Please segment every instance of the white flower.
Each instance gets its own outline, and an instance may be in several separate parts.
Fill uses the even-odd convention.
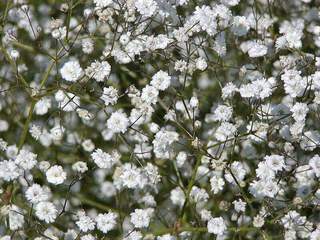
[[[60,27],[55,29],[51,32],[52,37],[56,39],[63,40],[66,36],[67,29],[64,25],[64,27]]]
[[[96,240],[96,239],[93,235],[89,234],[88,234],[81,236],[81,238],[79,239],[84,240]]]
[[[169,87],[171,82],[171,78],[168,74],[168,73],[161,70],[154,75],[153,75],[151,83],[152,87],[153,86],[159,90],[165,90]]]
[[[222,3],[228,6],[235,6],[239,4],[240,0],[221,0]]]
[[[249,56],[249,57],[254,58],[261,57],[267,54],[267,52],[268,48],[265,45],[257,43],[258,42],[251,42],[249,48],[248,52]]]
[[[234,84],[232,83],[228,83],[222,88],[221,92],[222,90],[222,99],[224,99],[224,100],[228,98],[233,96],[234,93],[238,90]]]
[[[246,206],[246,202],[245,202],[240,199],[238,200],[233,201],[234,207],[237,212],[245,212]]]
[[[10,51],[10,57],[15,60],[19,58],[20,57],[20,53],[16,50],[14,49]]]
[[[58,211],[57,210],[53,203],[44,201],[37,204],[35,208],[35,213],[37,217],[41,220],[45,221],[46,223],[50,223],[54,222],[57,216]]]
[[[148,184],[151,185],[155,185],[160,182],[161,178],[161,176],[159,174],[158,167],[150,163],[146,163],[148,164],[142,169],[143,173],[148,180]]]
[[[260,162],[256,170],[256,175],[261,179],[273,179],[275,176],[275,171],[265,162]],[[272,165],[272,159],[274,158],[269,158],[270,165]]]
[[[105,86],[103,89],[103,93],[101,97],[100,97],[104,102],[107,107],[110,103],[112,105],[116,104],[117,101],[119,97],[118,94],[118,90],[111,86],[107,88]]]
[[[27,190],[25,194],[28,201],[32,203],[33,204],[35,204],[43,201],[47,201],[49,197],[48,192],[38,184],[32,184]]]
[[[108,77],[111,71],[111,67],[109,63],[106,61],[104,61],[100,62],[96,61],[92,63],[91,64],[91,65],[85,69],[85,72],[88,77],[91,78],[95,79],[97,82],[101,82],[104,81],[105,78]]]
[[[235,134],[237,130],[235,126],[232,124],[228,122],[223,122],[217,129],[214,136],[215,136],[218,141],[225,141],[230,138]]]
[[[211,7],[204,5],[200,7],[198,5],[194,13],[194,17],[201,27],[201,29],[205,31],[211,36],[212,36],[217,32],[216,27],[217,29],[217,21],[216,16],[217,18],[217,14]]]
[[[83,141],[81,145],[85,151],[90,152],[92,152],[94,150],[95,146],[91,139],[87,139]]]
[[[34,125],[35,124],[31,125],[30,129],[29,131],[32,137],[36,140],[38,140],[42,134],[42,130],[41,130],[40,126]]]
[[[171,145],[176,141],[178,141],[179,137],[178,133],[171,131],[164,130],[160,130],[155,136],[155,138],[152,143],[153,143],[155,156],[158,158],[169,159],[170,155],[170,151],[171,153],[172,151]]]
[[[119,178],[115,179],[116,183],[118,179],[119,182],[114,184],[119,184],[123,186],[131,189],[135,189],[138,188],[143,189],[147,184],[148,180],[144,174],[142,174],[141,169],[138,168],[134,165],[129,163],[125,163],[119,168],[117,168],[115,172],[118,173],[113,176]]]
[[[221,217],[216,217],[218,218],[213,218],[209,220],[207,226],[209,234],[210,233],[216,234],[217,235],[221,235],[225,232],[227,228],[223,218]]]
[[[70,61],[65,63],[61,69],[60,68],[60,73],[63,79],[67,80],[65,81],[75,82],[83,76],[83,71],[78,61],[76,60],[72,60]]]
[[[224,176],[227,181],[231,183],[235,183],[234,176],[237,180],[237,181],[241,182],[244,178],[247,172],[244,166],[244,164],[238,161],[234,161],[231,165],[230,171],[232,171],[232,174],[231,174],[228,169],[225,173],[225,176]]]
[[[221,191],[222,191],[225,184],[225,182],[222,177],[214,176],[210,179],[211,189],[211,191],[215,194],[216,194]]]
[[[201,220],[206,222],[210,220],[212,217],[211,213],[210,211],[206,209],[202,209],[200,213]]]
[[[262,197],[266,196],[272,198],[274,198],[277,193],[278,193],[280,189],[278,183],[270,179],[261,179],[261,180],[250,183],[250,192],[256,197]]]
[[[109,213],[105,214],[98,214],[98,215],[95,219],[97,227],[99,230],[106,234],[107,233],[114,228],[115,228],[116,224],[117,224],[116,220],[118,216],[117,214],[110,211]]]
[[[11,181],[18,178],[23,172],[22,171],[15,163],[14,161],[10,160],[3,160],[5,161],[0,161],[0,178],[1,178],[5,181]]]
[[[158,236],[156,240],[176,240],[176,237],[173,236],[169,234],[164,234],[166,235]]]
[[[77,108],[76,111],[79,117],[82,119],[87,121],[92,119],[93,118],[93,114],[88,111],[88,110],[80,108]]]
[[[202,189],[195,186],[193,186],[190,193],[190,196],[195,203],[203,202],[207,202],[209,198],[209,196],[205,189]]]
[[[274,171],[276,171],[274,172],[280,171],[285,167],[284,158],[283,156],[277,155],[271,155],[269,156],[265,156],[266,165]]]
[[[185,201],[185,195],[181,188],[179,187],[177,187],[171,191],[170,194],[170,199],[174,205],[176,205],[182,207],[184,205]]]
[[[63,183],[66,179],[67,176],[62,167],[58,165],[54,165],[47,170],[46,175],[48,182],[53,184],[56,185]]]
[[[309,161],[309,165],[312,169],[314,173],[317,177],[320,177],[320,156],[316,154],[316,155],[312,157]]]
[[[9,227],[11,231],[13,231],[18,230],[18,229],[23,227],[24,223],[24,217],[22,209],[21,209],[15,205],[11,205],[9,211]]]
[[[135,211],[134,212],[130,214],[131,218],[131,223],[137,228],[144,228],[148,227],[150,223],[150,219],[154,211],[154,209],[150,208],[146,208],[148,209],[135,209]]]
[[[85,215],[81,215],[83,216],[80,216],[78,221],[76,221],[76,224],[82,232],[87,232],[93,230],[95,227],[95,222],[89,217]]]
[[[164,34],[160,34],[156,36],[152,35],[151,35],[147,37],[145,45],[150,51],[154,51],[158,49],[163,49],[167,48],[167,47],[173,40],[166,35]]]
[[[243,85],[239,90],[241,96],[245,98],[249,98],[254,97],[262,99],[264,99],[272,95],[272,86],[270,82],[266,79],[265,78],[261,78],[261,79],[256,80],[251,83]]]
[[[258,215],[254,217],[253,222],[253,226],[259,228],[261,228],[264,224],[265,222],[263,217],[259,215]]]
[[[301,216],[297,211],[293,210],[291,211],[289,211],[285,216],[281,218],[281,222],[283,226],[287,229],[293,229],[299,226],[301,226],[305,224],[306,222],[306,218]]]
[[[103,8],[108,6],[112,4],[114,2],[111,0],[95,0],[93,1],[97,7]]]
[[[92,158],[96,165],[100,168],[109,169],[113,167],[119,160],[120,156],[115,152],[114,151],[112,155],[104,152],[100,149],[96,149],[91,155]]]
[[[112,113],[110,117],[107,122],[107,127],[114,133],[124,133],[126,132],[128,127],[129,127],[129,120],[126,114],[123,112],[119,110],[117,111]]]
[[[80,161],[78,161],[72,165],[72,169],[77,172],[79,173],[83,173],[87,171],[88,171],[88,167],[86,162]]]
[[[307,114],[309,110],[308,105],[305,103],[301,103],[297,102],[290,110],[292,113],[292,117],[296,120],[294,121],[300,122],[304,122]]]
[[[55,96],[56,99],[59,103],[59,107],[64,111],[69,112],[73,111],[80,106],[80,97],[74,95],[74,94],[61,91],[63,90],[58,90]]]
[[[223,105],[219,105],[214,112],[213,120],[214,119],[216,121],[226,121],[230,120],[231,116],[232,118],[232,114],[233,110],[232,107],[227,106]]]
[[[302,96],[308,84],[307,78],[303,77],[302,78],[299,71],[292,69],[289,70],[285,70],[284,74],[281,75],[281,79],[284,83],[285,92],[291,96],[293,98]]]
[[[233,24],[231,28],[232,32],[237,36],[242,36],[246,34],[250,28],[249,23],[246,18],[245,16],[235,16],[233,20]]]
[[[30,170],[36,165],[37,161],[36,159],[37,155],[29,151],[22,149],[17,156],[15,160],[15,163],[23,169],[26,170]]]
[[[54,127],[50,130],[50,134],[53,140],[58,141],[59,141],[63,138],[64,130],[65,130],[63,126],[59,125],[58,125]]]
[[[94,48],[94,42],[89,38],[87,39],[83,39],[81,43],[82,43],[82,51],[87,54],[89,54],[93,52]]]
[[[200,71],[204,71],[207,67],[208,66],[206,60],[204,58],[200,57],[197,59],[196,60],[196,68],[200,70]]]
[[[320,239],[320,227],[319,227],[313,231],[310,236],[310,240],[316,240]]]
[[[137,231],[132,231],[131,233],[124,238],[122,239],[125,240],[141,240],[143,238],[143,234],[142,236],[141,232]]]
[[[35,113],[38,115],[42,115],[46,114],[51,106],[51,99],[47,97],[43,97],[45,98],[42,98],[38,101],[37,102],[35,106]]]
[[[148,85],[142,89],[141,100],[148,104],[155,104],[157,101],[159,93],[159,91],[156,87]]]
[[[134,2],[135,6],[137,10],[142,16],[146,17],[150,17],[155,13],[158,8],[158,6],[156,2],[152,0],[138,0]]]
[[[199,101],[197,97],[195,96],[194,96],[190,98],[189,104],[191,108],[198,108],[199,106]]]

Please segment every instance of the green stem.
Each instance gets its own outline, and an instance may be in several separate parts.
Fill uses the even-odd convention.
[[[197,173],[197,171],[200,165],[201,165],[201,161],[202,155],[199,155],[194,168],[191,179],[188,185],[186,196],[186,198],[181,212],[180,217],[184,218],[186,216],[184,215],[185,209],[189,201],[189,196],[196,179]]]
[[[177,234],[183,232],[205,233],[208,232],[208,231],[207,227],[198,227],[182,226],[184,227],[176,228],[166,228],[158,230],[153,231],[152,234],[156,236],[167,234]],[[245,226],[241,227],[228,227],[228,231],[237,232],[241,232],[256,231],[257,229],[257,228]]]
[[[24,125],[23,129],[19,143],[18,148],[20,150],[25,142],[25,141],[29,127],[32,117],[35,105],[37,101],[33,99],[31,102],[31,103],[27,119]]]
[[[92,207],[94,207],[103,211],[107,211],[105,212],[111,211],[120,213],[119,210],[113,208],[105,205],[105,204],[100,203],[94,200],[90,199],[85,196],[81,194],[76,194],[76,196],[81,202],[82,203],[88,205]]]

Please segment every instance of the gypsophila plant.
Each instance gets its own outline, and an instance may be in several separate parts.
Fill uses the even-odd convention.
[[[0,240],[175,240],[244,239],[271,240],[320,239],[320,0],[14,0],[0,0]]]

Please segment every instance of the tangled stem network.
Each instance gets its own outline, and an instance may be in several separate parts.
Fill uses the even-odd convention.
[[[320,151],[320,50],[320,0],[87,0],[7,0],[0,3],[0,240],[30,239],[35,240],[134,240],[275,239],[320,239]]]

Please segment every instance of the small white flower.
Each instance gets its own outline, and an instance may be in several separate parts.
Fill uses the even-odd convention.
[[[213,120],[217,121],[221,121],[226,122],[224,121],[229,121],[232,116],[233,111],[232,107],[231,107],[224,105],[220,105],[214,110]]]
[[[245,202],[240,199],[238,200],[233,201],[234,207],[237,212],[245,212],[246,206],[246,202]]]
[[[103,89],[103,93],[101,97],[100,97],[104,102],[107,107],[110,103],[112,105],[116,104],[117,101],[119,97],[118,94],[118,90],[111,86],[107,88],[105,86]]]
[[[63,79],[67,80],[65,81],[75,82],[81,78],[83,74],[83,71],[78,61],[76,60],[72,60],[70,61],[65,63],[61,69],[60,68],[60,73]]]
[[[79,173],[83,173],[87,171],[88,169],[87,163],[82,161],[78,161],[72,165],[72,169],[75,171]]]
[[[97,82],[101,82],[104,81],[105,78],[108,77],[111,71],[111,67],[109,63],[106,61],[104,61],[100,62],[96,61],[92,63],[91,64],[91,65],[85,69],[85,72],[88,77],[91,78],[95,79]]]
[[[155,1],[151,0],[138,0],[136,1],[135,2],[135,7],[136,7],[138,12],[142,15],[146,17],[151,17],[156,11],[158,7],[157,3]]]
[[[23,173],[22,169],[19,168],[14,161],[10,160],[3,160],[5,161],[0,161],[0,178],[1,178],[5,181],[11,181],[18,178]]]
[[[297,102],[290,110],[292,113],[292,117],[293,117],[295,121],[300,122],[304,122],[307,114],[309,110],[308,105],[305,103],[301,103]]]
[[[283,156],[277,155],[270,155],[265,157],[266,165],[274,171],[276,171],[274,172],[280,171],[285,167],[284,158]]]
[[[35,106],[35,111],[37,115],[42,115],[46,114],[51,107],[51,99],[49,98],[45,97],[43,98],[38,101],[37,102]]]
[[[50,223],[54,222],[57,216],[58,211],[57,210],[53,203],[49,202],[41,202],[37,204],[35,208],[35,213],[37,217],[41,220],[45,221],[46,223]]]
[[[33,153],[26,150],[22,149],[17,156],[15,160],[15,163],[25,170],[30,170],[36,165],[37,161],[36,159],[37,155]]]
[[[47,170],[46,175],[48,182],[53,184],[56,185],[63,183],[66,179],[67,176],[62,167],[58,165],[54,165]]]
[[[154,209],[150,208],[146,208],[148,209],[135,209],[135,211],[134,212],[130,214],[131,218],[131,223],[137,228],[144,228],[148,227],[150,223],[150,219],[154,211]]]
[[[89,217],[85,215],[81,215],[83,216],[80,216],[78,222],[77,220],[76,224],[82,232],[86,232],[91,231],[95,228],[95,222]]]
[[[165,90],[169,87],[171,82],[171,77],[167,74],[169,73],[163,72],[165,71],[159,70],[152,78],[151,85],[155,87],[159,90]]]
[[[114,133],[124,133],[126,132],[129,125],[129,120],[126,114],[123,112],[119,110],[117,111],[112,113],[110,117],[107,122],[107,127]]]
[[[44,201],[47,201],[49,197],[48,192],[38,184],[34,184],[28,188],[25,194],[28,201],[34,204]]]
[[[320,156],[316,154],[316,155],[309,160],[309,165],[312,169],[314,173],[317,177],[320,177]]]
[[[96,165],[100,168],[109,169],[113,167],[119,160],[119,156],[117,153],[113,152],[113,154],[109,154],[104,152],[100,149],[96,149],[91,155],[92,158]]]
[[[252,42],[249,47],[249,50],[248,51],[249,57],[254,58],[261,57],[267,54],[267,52],[268,48],[264,45],[260,44],[256,42]]]
[[[159,91],[156,87],[148,85],[142,89],[141,99],[146,103],[149,104],[154,104],[156,103],[158,99]]]
[[[185,195],[183,191],[182,191],[180,187],[177,187],[171,191],[170,194],[170,199],[174,205],[180,206],[181,207],[184,205],[185,201]]]
[[[208,66],[206,60],[204,58],[200,57],[196,60],[196,68],[200,70],[200,71],[204,71],[207,67]]]
[[[93,1],[97,7],[103,8],[108,6],[112,4],[113,1],[111,0],[95,0]]]
[[[11,205],[9,209],[9,227],[11,231],[13,231],[18,230],[18,229],[23,227],[24,223],[24,217],[22,209],[21,209],[15,205]]]
[[[111,230],[114,229],[117,223],[116,220],[118,216],[116,213],[110,212],[106,214],[98,214],[98,215],[95,219],[97,227],[100,231],[106,234],[107,233]]]
[[[209,220],[207,226],[209,234],[210,233],[216,234],[217,235],[221,235],[225,232],[227,228],[223,218],[221,217],[216,217],[218,218],[213,218]]]
[[[225,180],[224,182],[223,178],[216,176],[214,176],[210,179],[211,189],[212,190],[214,194],[216,194],[221,191],[222,191],[225,184]]]

